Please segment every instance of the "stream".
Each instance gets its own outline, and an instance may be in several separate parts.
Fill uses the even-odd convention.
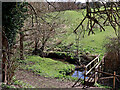
[[[54,53],[49,53],[47,57],[46,55],[47,58],[52,58],[52,59],[60,61],[65,63],[65,61],[71,64],[73,64],[76,66],[74,67],[77,67],[77,65],[74,64],[77,64],[75,62],[76,59],[72,59],[68,56],[67,58],[63,56],[66,56],[64,55],[59,56],[58,54]],[[80,68],[83,69],[79,71],[79,67],[77,71],[76,69],[74,71],[69,74],[70,75],[73,77],[77,77],[83,79],[84,79],[84,69]],[[87,76],[86,78],[88,78]],[[64,59],[65,58],[67,59]],[[70,63],[70,61],[71,61],[71,62]]]
[[[71,76],[73,77],[77,77],[83,79],[84,79],[84,71],[81,71],[75,70],[72,74]],[[86,79],[88,78],[87,76]]]

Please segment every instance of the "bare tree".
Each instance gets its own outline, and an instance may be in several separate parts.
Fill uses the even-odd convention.
[[[111,49],[109,50],[111,51],[108,51],[106,56],[110,57],[109,56],[113,54],[111,53],[115,53],[114,58],[113,60],[113,58],[110,58],[106,60],[112,59],[113,61],[111,62],[119,64],[114,66],[116,66],[118,68],[117,66],[119,66],[120,64],[120,19],[119,21],[120,15],[120,3],[118,2],[110,2],[104,3],[106,2],[101,2],[103,7],[104,7],[104,9],[100,9],[99,7],[92,8],[90,4],[89,0],[87,0],[86,5],[86,14],[84,18],[77,27],[77,29],[76,27],[74,31],[76,34],[79,27],[80,28],[83,24],[83,22],[87,19],[88,19],[88,23],[86,27],[88,27],[89,31],[88,30],[88,35],[92,34],[90,33],[95,34],[94,29],[93,29],[96,24],[100,27],[100,31],[105,31],[104,25],[106,25],[106,23],[113,28],[117,37],[116,39],[111,39],[115,42],[113,44],[113,42],[108,45],[107,48]],[[96,6],[96,3],[93,3],[93,7]],[[114,60],[115,59],[116,59],[116,61]],[[112,50],[113,49],[115,50]]]
[[[57,30],[55,29],[59,28],[60,25],[62,21],[60,23],[59,19],[60,21],[59,16],[60,12],[58,12],[55,14],[50,13],[54,10],[52,9],[47,9],[46,5],[47,6],[47,3],[42,3],[44,4],[45,4],[43,7],[39,8],[37,7],[36,9],[38,16],[39,19],[37,27],[37,33],[36,33],[34,38],[35,40],[35,48],[33,52],[35,54],[39,53],[41,57],[42,55],[43,57],[43,52],[46,46],[46,43],[48,47],[49,45],[48,43],[51,38],[54,38],[55,34],[56,36]],[[42,8],[46,8],[46,9],[43,10],[45,11],[39,11],[42,10],[44,9]],[[41,4],[41,3],[37,3],[37,4]]]

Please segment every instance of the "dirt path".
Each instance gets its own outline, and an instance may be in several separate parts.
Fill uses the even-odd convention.
[[[16,79],[24,81],[24,82],[29,84],[37,88],[71,88],[71,87],[74,83],[75,82],[69,81],[64,81],[52,78],[48,78],[38,75],[37,75],[32,72],[24,70],[20,70],[16,72]]]
[[[22,80],[22,81],[31,85],[35,88],[71,88],[72,86],[75,82],[74,82],[67,80],[66,81],[60,80],[53,78],[48,78],[35,74],[32,72],[25,70],[19,70],[15,73],[17,74],[15,75],[17,80]],[[96,89],[105,90],[105,89],[94,87],[85,88],[88,90],[90,89],[91,90],[92,89]],[[73,88],[82,88],[83,86],[82,85],[78,86],[78,85],[75,87]]]

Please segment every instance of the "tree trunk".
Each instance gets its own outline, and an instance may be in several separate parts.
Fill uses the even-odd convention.
[[[36,37],[35,44],[35,50],[39,49],[38,48],[38,42],[39,42]]]
[[[0,46],[0,76],[2,76],[2,31],[0,31],[0,43],[1,41]],[[2,82],[2,78],[0,78],[0,82]]]
[[[44,53],[43,53],[45,46],[46,40],[44,43],[43,41],[41,48],[40,47],[41,52],[41,56],[44,57]]]
[[[6,61],[6,56],[5,52],[3,52],[2,63],[2,82],[8,83],[7,82],[7,67],[6,63],[7,59]]]
[[[120,64],[120,26],[118,26],[118,54],[119,66]],[[119,21],[120,23],[120,20]]]
[[[8,83],[7,82],[7,64],[6,64],[7,62],[7,58],[5,57],[7,57],[6,53],[8,46],[8,41],[6,37],[4,32],[2,32],[2,82]]]
[[[24,53],[23,50],[24,52],[23,48],[23,44],[24,36],[23,32],[20,32],[20,60],[24,60]]]

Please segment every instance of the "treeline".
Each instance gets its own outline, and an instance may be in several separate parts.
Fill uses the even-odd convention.
[[[101,2],[98,1],[94,2],[89,2],[89,6],[92,8],[99,8],[103,6],[103,3]],[[77,9],[85,9],[86,7],[86,3],[77,2],[76,5],[77,3]],[[110,7],[112,3],[114,7],[116,3],[117,6],[120,6],[120,1],[118,2],[113,2],[115,3],[111,2],[108,2],[104,3],[106,6],[106,7]]]
[[[76,2],[52,2],[46,3],[48,2],[43,2],[42,5],[45,5],[48,10],[52,11],[56,11],[56,10],[60,11],[71,10],[84,9],[86,9],[86,3]],[[103,4],[102,2],[97,1],[95,2],[89,2],[89,6],[92,8],[99,8],[103,6]],[[110,7],[110,5],[114,2],[105,2],[107,3],[103,3],[107,6],[105,7]],[[120,6],[120,2],[115,2],[117,6]],[[113,4],[113,6],[114,6],[114,5]]]
[[[55,10],[60,11],[69,10],[73,10],[78,9],[78,7],[76,3],[74,2],[42,2],[42,6],[44,4],[48,10],[53,11],[57,11]]]

